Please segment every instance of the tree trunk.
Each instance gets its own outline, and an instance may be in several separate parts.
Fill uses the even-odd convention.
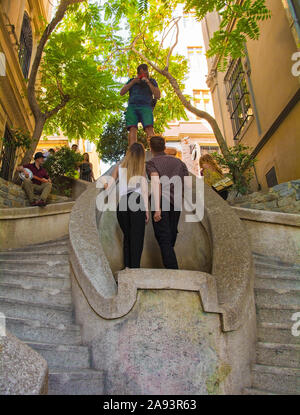
[[[35,126],[30,147],[25,153],[22,162],[22,164],[26,164],[30,163],[31,160],[43,131],[44,125],[46,121],[46,117],[45,115],[41,113],[39,117],[36,119]]]

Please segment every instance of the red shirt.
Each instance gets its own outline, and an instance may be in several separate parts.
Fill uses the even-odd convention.
[[[34,163],[30,164],[27,164],[23,166],[23,167],[28,169],[32,171],[33,175],[38,177],[41,178],[49,179],[49,176],[46,170],[46,169],[41,166],[40,166],[39,170]],[[32,181],[32,183],[40,185],[43,183],[33,178]]]

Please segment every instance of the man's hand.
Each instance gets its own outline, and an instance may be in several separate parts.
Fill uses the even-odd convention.
[[[146,216],[145,223],[148,224],[150,216],[149,217],[149,212],[150,211],[146,210]]]
[[[50,182],[51,184],[51,181],[49,181],[50,179],[49,180],[44,178],[42,178],[39,180],[43,183],[47,183]]]
[[[161,219],[161,210],[157,211],[155,211],[154,216],[153,218],[154,222],[159,222]]]

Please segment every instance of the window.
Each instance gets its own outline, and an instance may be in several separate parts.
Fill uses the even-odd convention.
[[[253,111],[251,105],[250,98],[245,77],[245,73],[240,59],[237,61],[233,61],[229,68],[225,78],[225,82],[227,93],[227,102],[230,115],[232,122],[233,131],[235,140],[239,139],[243,130],[246,125],[248,120],[253,116]]]
[[[25,12],[24,14],[21,32],[20,39],[19,59],[20,65],[25,79],[28,77],[29,70],[32,51],[32,32],[30,23],[30,19],[27,13]]]
[[[194,89],[193,92],[193,98],[194,106],[199,109],[210,113],[212,108],[211,107],[211,103],[210,94],[209,90],[198,90]],[[199,119],[199,117],[196,118]]]
[[[187,48],[188,58],[191,70],[200,70],[201,66],[201,57],[203,53],[203,48],[200,46],[196,46],[198,47],[189,47]]]
[[[193,12],[189,13],[184,13],[183,16],[183,22],[184,28],[188,28],[195,23],[195,13]]]
[[[201,155],[208,154],[215,152],[221,153],[220,152],[220,148],[217,146],[200,146]]]
[[[273,166],[266,175],[266,178],[267,184],[269,188],[277,185],[278,183],[277,177],[276,174],[275,167]]]

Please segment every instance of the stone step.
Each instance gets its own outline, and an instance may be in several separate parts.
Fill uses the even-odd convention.
[[[87,346],[69,345],[57,345],[28,341],[27,344],[35,350],[42,356],[44,357],[48,364],[49,368],[54,367],[79,369],[90,368],[89,355],[89,350]]]
[[[299,280],[300,278],[300,269],[297,267],[290,267],[260,263],[255,263],[255,273],[258,274],[266,275],[270,275],[274,278],[296,279]]]
[[[260,390],[252,388],[245,388],[243,392],[243,395],[276,395],[276,394],[262,390]]]
[[[287,367],[268,366],[262,365],[255,365],[252,370],[253,378],[253,383],[252,387],[256,389],[263,389],[272,392],[276,394],[300,394],[300,369],[298,369]]]
[[[262,305],[269,304],[288,305],[298,306],[300,311],[300,291],[296,290],[286,289],[277,289],[255,288],[255,300],[257,307],[264,306]]]
[[[102,372],[90,369],[69,369],[49,368],[48,389],[48,395],[103,395],[103,376]]]
[[[22,251],[18,252],[11,252],[5,251],[0,252],[0,260],[32,260],[36,259],[39,261],[46,261],[44,262],[53,261],[63,261],[68,262],[68,251],[62,249],[60,253],[51,253],[46,251],[42,252],[38,251],[32,251],[26,252]]]
[[[51,306],[41,303],[33,303],[28,301],[24,301],[0,297],[0,312],[4,313],[6,317],[38,320],[47,323],[60,324],[58,323],[68,324],[72,324],[74,319],[73,314],[73,308],[71,305]]]
[[[42,276],[35,274],[29,274],[31,273],[26,274],[22,273],[21,275],[11,270],[0,270],[0,283],[15,283],[26,284],[26,287],[30,285],[34,288],[41,288],[41,289],[45,288],[65,290],[71,290],[71,284],[70,279],[65,277],[51,276],[52,277],[46,276]]]
[[[256,361],[258,364],[270,366],[276,366],[296,368],[300,365],[300,345],[291,344],[271,343],[258,342],[256,349]]]
[[[57,278],[62,279],[70,281],[69,272],[70,271],[69,266],[65,266],[65,270],[57,271],[55,267],[45,270],[38,269],[28,270],[23,270],[22,271],[21,266],[16,266],[20,268],[16,269],[10,269],[4,268],[0,268],[0,279],[5,277],[8,276],[13,275],[16,277],[21,278],[30,277],[35,279],[44,278],[50,278],[48,279]]]
[[[54,305],[72,305],[71,291],[67,290],[63,291],[63,290],[48,288],[40,289],[42,288],[35,288],[31,285],[24,282],[16,283],[4,283],[0,282],[0,288],[1,296],[8,299],[12,299],[16,301],[28,301],[32,303],[44,304],[49,306]]]
[[[50,271],[53,276],[56,273],[69,272],[69,265],[68,256],[66,260],[63,257],[58,260],[54,259],[48,259],[44,261],[42,260],[36,260],[32,259],[30,260],[0,259],[0,269],[9,269],[14,270],[20,273],[20,274],[24,271],[29,271],[40,272],[46,274]]]
[[[255,263],[259,263],[277,266],[286,267],[300,268],[300,264],[296,263],[289,262],[285,261],[282,261],[280,258],[271,256],[266,256],[261,254],[255,253],[251,253],[253,254],[253,258]]]
[[[255,288],[270,289],[270,288],[276,290],[294,290],[294,291],[298,290],[300,294],[300,279],[291,279],[273,278],[268,275],[263,275],[257,274],[255,280]]]
[[[259,342],[275,343],[296,344],[300,344],[300,336],[294,336],[292,333],[292,327],[295,322],[291,321],[290,324],[274,323],[258,323],[257,328],[257,338]]]
[[[21,319],[13,318],[6,318],[6,327],[10,332],[23,341],[43,342],[51,344],[66,344],[77,345],[81,344],[81,337],[80,326],[71,324],[66,325],[61,323],[53,324],[48,324],[38,320]]]
[[[290,324],[292,315],[299,311],[299,307],[295,305],[288,305],[288,306],[277,304],[271,304],[265,303],[267,304],[261,304],[260,306],[256,306],[256,311],[258,324],[263,323],[261,322],[277,323]]]
[[[63,236],[62,237],[46,241],[33,244],[27,245],[25,245],[29,247],[40,246],[44,246],[51,245],[59,243],[68,243],[69,239],[69,235],[67,234]],[[19,249],[23,249],[21,248],[16,248]]]
[[[69,239],[65,239],[67,240],[56,240],[51,242],[47,242],[38,244],[31,245],[27,245],[23,247],[17,248],[14,249],[14,248],[7,250],[13,252],[25,251],[29,251],[39,249],[45,250],[49,248],[53,248],[53,249],[57,248],[59,249],[63,248],[67,248],[69,243]]]
[[[3,258],[7,257],[8,259],[12,257],[14,257],[18,258],[19,256],[22,257],[26,258],[27,257],[31,257],[35,255],[35,258],[39,257],[40,254],[47,255],[69,255],[69,251],[68,246],[48,246],[50,247],[31,248],[25,247],[24,249],[16,251],[14,250],[1,251],[0,253],[0,257]]]

